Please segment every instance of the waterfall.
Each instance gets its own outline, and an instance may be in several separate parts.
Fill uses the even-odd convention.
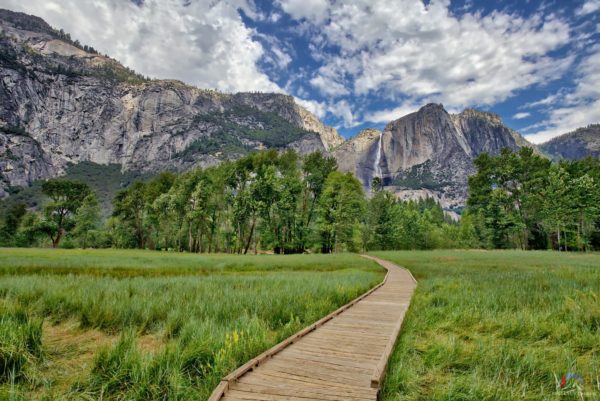
[[[382,171],[380,166],[382,150],[382,132],[380,132],[379,135],[377,151],[376,156],[374,163],[373,169],[374,171],[374,175],[372,178],[378,177],[382,180]]]

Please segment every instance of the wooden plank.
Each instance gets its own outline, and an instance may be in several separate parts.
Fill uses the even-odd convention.
[[[334,390],[332,391],[327,387],[299,390],[293,387],[273,387],[265,384],[251,383],[244,382],[246,383],[238,383],[233,386],[231,390],[236,390],[254,393],[257,394],[266,394],[280,396],[289,396],[305,398],[313,398],[330,401],[364,401],[369,399],[368,396],[345,393],[341,394]]]
[[[277,377],[275,381],[272,376],[266,375],[256,371],[249,375],[242,376],[236,384],[242,385],[245,383],[254,384],[258,383],[267,386],[272,387],[298,390],[300,388],[309,391],[338,394],[356,396],[362,398],[372,399],[377,394],[376,390],[370,388],[359,388],[345,387],[336,383],[334,386],[329,383],[319,383],[312,381],[303,381],[302,379],[294,378]]]
[[[242,365],[225,377],[210,397],[209,401],[223,400],[228,401],[309,401],[313,400],[336,401],[362,401],[375,400],[406,311],[416,283],[411,273],[388,262],[369,257],[375,260],[387,270],[384,280],[378,285],[357,298]]]

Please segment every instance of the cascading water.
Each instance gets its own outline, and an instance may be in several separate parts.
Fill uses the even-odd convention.
[[[382,148],[382,134],[380,131],[379,135],[377,151],[376,156],[373,167],[374,175],[372,178],[378,177],[382,180],[382,172],[380,164],[381,160]]]

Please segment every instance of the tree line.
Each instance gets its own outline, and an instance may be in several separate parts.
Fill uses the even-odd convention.
[[[478,172],[469,178],[468,214],[473,218],[482,246],[493,248],[584,250],[600,249],[600,159],[590,157],[576,161],[562,160],[556,164],[537,154],[531,148],[525,147],[516,152],[505,149],[497,156],[481,155],[474,161]]]
[[[230,161],[205,169],[200,168],[177,174],[165,172],[148,181],[136,182],[114,196],[112,216],[103,220],[96,195],[86,184],[62,179],[52,179],[43,183],[42,190],[48,200],[41,210],[29,210],[22,204],[15,205],[6,213],[0,231],[0,244],[4,246],[32,246],[160,249],[201,253],[251,253],[260,252],[287,253],[450,248],[502,248],[587,250],[600,248],[600,194],[597,183],[600,178],[600,168],[597,158],[554,164],[525,147],[516,153],[506,150],[497,156],[481,155],[476,160],[477,173],[470,178],[468,204],[459,221],[450,218],[434,200],[402,201],[382,187],[379,179],[375,179],[369,194],[365,193],[360,182],[351,174],[338,171],[335,159],[318,152],[302,157],[292,150],[281,153],[271,150],[254,153],[236,161]]]

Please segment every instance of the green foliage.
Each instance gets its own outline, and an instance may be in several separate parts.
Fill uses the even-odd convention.
[[[86,196],[77,210],[74,219],[73,235],[77,240],[80,247],[84,249],[92,244],[98,227],[100,222],[100,209],[98,200],[94,194]]]
[[[485,400],[509,401],[516,400],[598,400],[597,378],[600,374],[600,356],[598,349],[600,314],[599,302],[600,290],[600,254],[575,254],[535,251],[431,251],[427,252],[380,252],[374,254],[410,269],[419,283],[391,358],[381,396],[383,401],[452,400],[476,401]],[[562,376],[570,372],[583,376],[583,386],[561,389],[559,385]]]
[[[430,160],[426,162],[412,167],[409,171],[398,176],[393,179],[392,184],[397,186],[416,189],[426,188],[433,190],[439,190],[448,184],[442,182],[438,182],[431,172]]]
[[[153,175],[146,173],[142,173],[135,171],[121,171],[121,166],[117,164],[102,165],[87,161],[67,166],[65,173],[61,178],[73,181],[85,182],[96,194],[100,203],[102,217],[110,216],[112,210],[111,202],[117,192],[135,181],[144,181],[150,179]],[[0,200],[0,218],[5,215],[8,210],[17,204],[23,203],[29,208],[40,209],[47,199],[42,192],[41,188],[43,181],[35,181],[30,187],[24,188],[12,188],[11,195],[7,198]]]
[[[359,247],[355,237],[359,222],[365,207],[362,185],[350,172],[345,174],[335,171],[329,175],[324,185],[323,192],[319,205],[318,219],[319,234],[322,240],[321,249],[323,253],[337,252],[344,250],[357,251]]]
[[[451,248],[474,248],[480,246],[473,223],[473,218],[469,215],[459,221],[454,221],[450,218],[445,216],[443,209],[431,198],[422,199],[418,201],[404,201],[398,200],[389,191],[381,190],[374,193],[368,203],[367,211],[362,228],[362,236],[363,248],[367,250],[420,249]]]
[[[12,207],[8,209],[4,217],[4,222],[0,229],[0,244],[5,245],[15,245],[14,240],[20,225],[23,218],[27,212],[26,206],[24,203],[18,202],[19,203],[14,203]]]
[[[275,113],[262,111],[246,105],[234,104],[223,113],[219,114],[214,113],[197,115],[194,120],[194,124],[208,124],[216,129],[207,137],[203,137],[192,143],[182,152],[176,156],[181,156],[186,160],[193,160],[193,155],[198,153],[209,154],[220,152],[230,155],[243,155],[253,150],[253,146],[247,144],[247,141],[260,142],[266,147],[280,149],[306,136],[315,134],[295,126]]]
[[[45,207],[45,219],[38,225],[37,229],[50,237],[54,249],[58,246],[62,238],[68,230],[72,229],[75,223],[74,216],[86,198],[91,197],[95,198],[88,185],[80,182],[58,179],[54,179],[46,181],[42,185],[42,192],[51,200]]]
[[[251,251],[270,250],[276,253],[301,253],[310,248],[321,248],[320,239],[313,235],[317,230],[315,217],[328,177],[335,173],[336,165],[335,159],[316,153],[301,159],[296,152],[290,150],[282,153],[272,150],[250,154],[234,162],[226,162],[214,168],[192,170],[175,176],[169,175],[165,182],[164,175],[146,183],[136,183],[118,194],[114,201],[114,218],[108,221],[105,227],[113,247],[129,247],[134,243],[140,248],[185,250],[193,252],[212,252],[247,253]],[[356,199],[364,197],[363,191],[355,191]],[[346,217],[340,213],[336,218],[342,219]]]
[[[600,210],[597,205],[600,204],[600,164],[596,158],[555,164],[537,155],[529,148],[521,148],[517,154],[507,149],[503,150],[500,155],[493,157],[486,154],[480,155],[475,161],[478,173],[469,178],[469,194],[468,205],[478,227],[478,233],[483,243],[490,247],[497,248],[546,249],[550,247],[557,249],[595,249],[599,244],[592,242],[600,219]]]

